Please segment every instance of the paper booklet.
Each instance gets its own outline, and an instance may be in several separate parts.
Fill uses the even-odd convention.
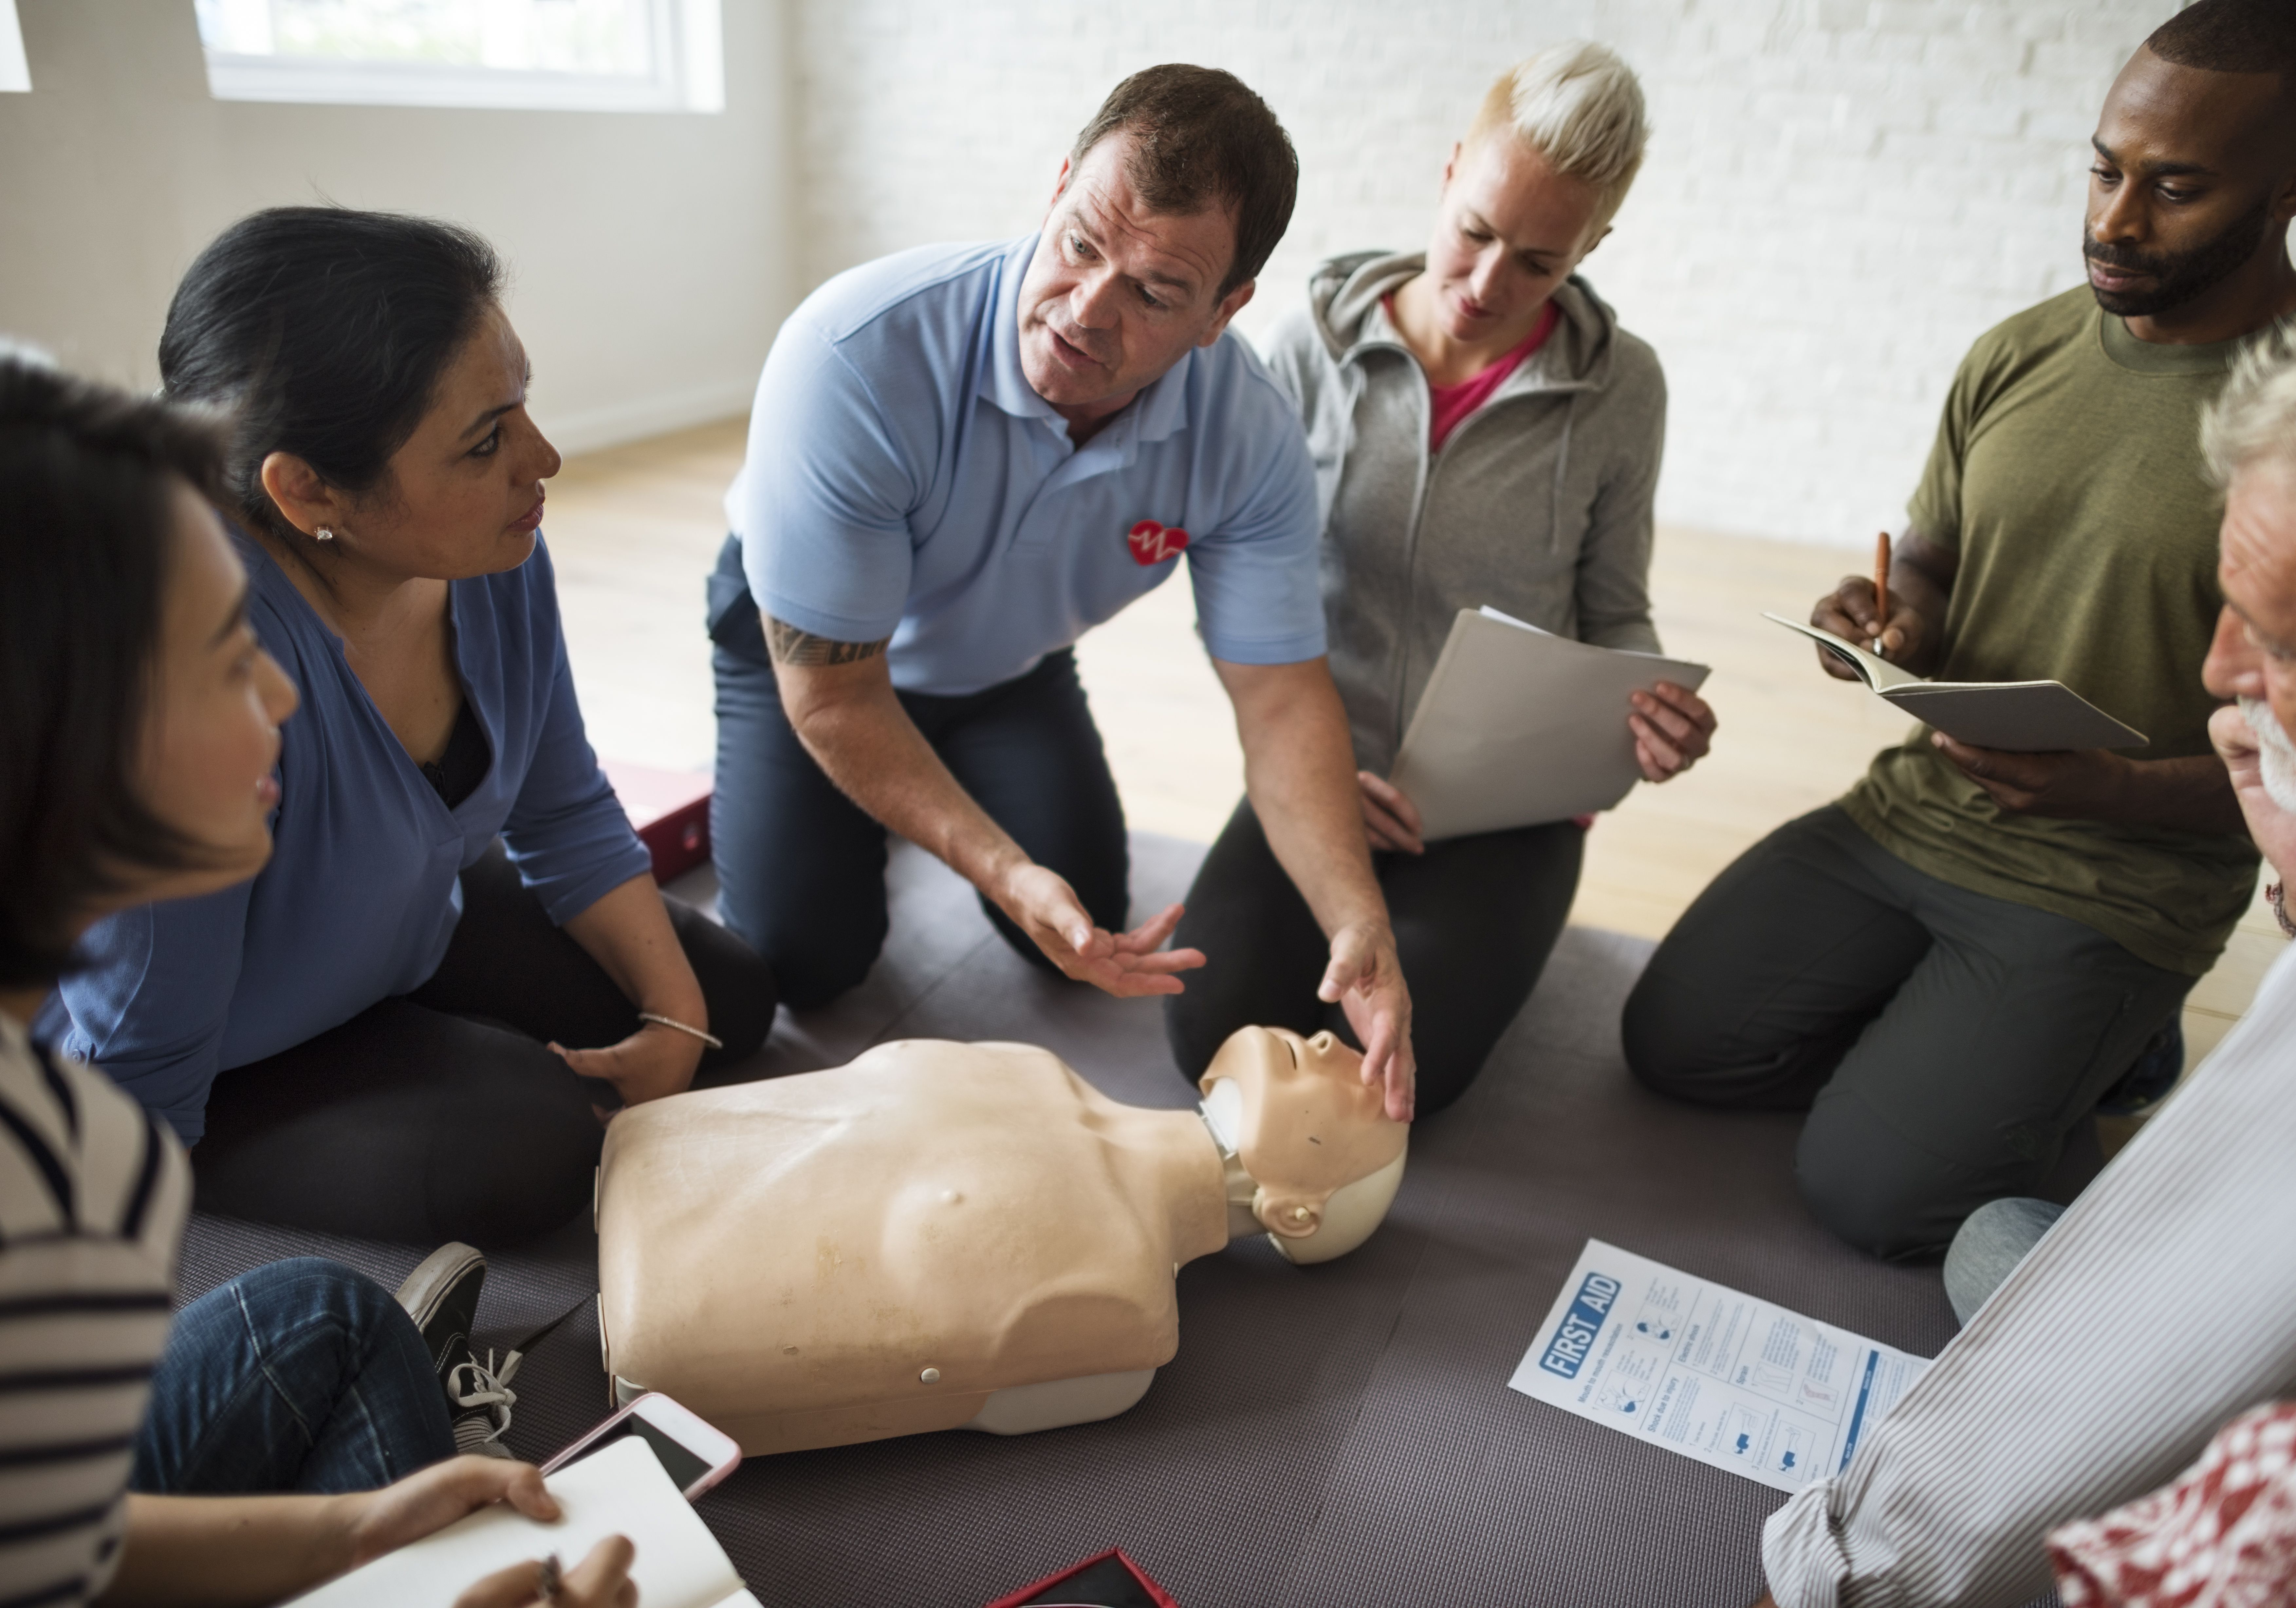
[[[1628,693],[1669,681],[1695,691],[1710,674],[1709,667],[1654,655],[1600,648],[1547,633],[1488,608],[1459,612],[1408,727],[1389,778],[1417,804],[1426,841],[1555,821],[1612,808],[1640,777],[1628,724]]]
[[[1928,1361],[1591,1238],[1509,1384],[1512,1389],[1656,1446],[1788,1492],[1845,1469],[1861,1440],[1931,1365]]]
[[[564,1511],[559,1522],[545,1525],[501,1505],[489,1506],[294,1600],[295,1608],[401,1608],[413,1604],[449,1604],[482,1576],[554,1553],[570,1572],[608,1535],[623,1534],[636,1548],[632,1574],[645,1608],[758,1608],[726,1555],[644,1439],[633,1437],[615,1442],[550,1476],[547,1486]]]
[[[1811,639],[1855,669],[1870,690],[1922,722],[1970,746],[2019,752],[2148,747],[2149,739],[2054,681],[1995,682],[1940,682],[1923,679],[1833,633],[1765,610],[1763,616]]]

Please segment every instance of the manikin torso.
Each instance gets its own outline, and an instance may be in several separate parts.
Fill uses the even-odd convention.
[[[1132,1406],[1177,1348],[1177,1267],[1242,1234],[1267,1230],[1292,1261],[1324,1260],[1354,1247],[1377,1225],[1401,1177],[1406,1128],[1386,1120],[1353,1052],[1332,1039],[1249,1028],[1231,1038],[1205,1075],[1205,1113],[1128,1107],[1101,1095],[1049,1052],[1027,1046],[915,1041],[883,1045],[841,1069],[676,1096],[624,1111],[608,1132],[599,1188],[602,1336],[619,1393],[660,1389],[718,1424],[754,1455],[965,1426],[1011,1433],[1104,1417]]]

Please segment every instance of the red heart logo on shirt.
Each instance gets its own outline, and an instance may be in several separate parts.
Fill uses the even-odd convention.
[[[1188,546],[1191,538],[1185,529],[1166,526],[1152,519],[1144,519],[1131,527],[1126,538],[1136,562],[1144,567],[1156,565],[1177,556]]]

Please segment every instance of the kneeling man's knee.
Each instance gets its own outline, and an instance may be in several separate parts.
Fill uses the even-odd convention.
[[[1713,1070],[1713,1037],[1705,1025],[1710,1017],[1688,992],[1653,968],[1645,970],[1628,997],[1620,1017],[1622,1048],[1628,1065],[1637,1080],[1654,1092],[1677,1098],[1697,1098],[1703,1074]]]
[[[1850,1245],[1884,1260],[1918,1260],[1940,1254],[1966,1209],[1959,1204],[1965,1191],[1948,1176],[1947,1166],[1896,1136],[1868,1114],[1842,1112],[1845,1100],[1821,1101],[1806,1123],[1797,1149],[1796,1179],[1807,1206],[1824,1227]]]

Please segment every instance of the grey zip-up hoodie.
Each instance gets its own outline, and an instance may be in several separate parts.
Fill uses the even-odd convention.
[[[1356,253],[1329,260],[1311,277],[1309,307],[1278,322],[1263,353],[1267,366],[1298,406],[1315,462],[1324,522],[1322,578],[1332,671],[1351,722],[1358,765],[1385,774],[1459,609],[1491,606],[1536,626],[1605,647],[1657,651],[1646,584],[1665,412],[1665,383],[1654,350],[1625,330],[1584,280],[1574,275],[1554,293],[1560,318],[1546,341],[1431,455],[1429,384],[1382,307],[1382,298],[1423,268],[1423,254]]]

